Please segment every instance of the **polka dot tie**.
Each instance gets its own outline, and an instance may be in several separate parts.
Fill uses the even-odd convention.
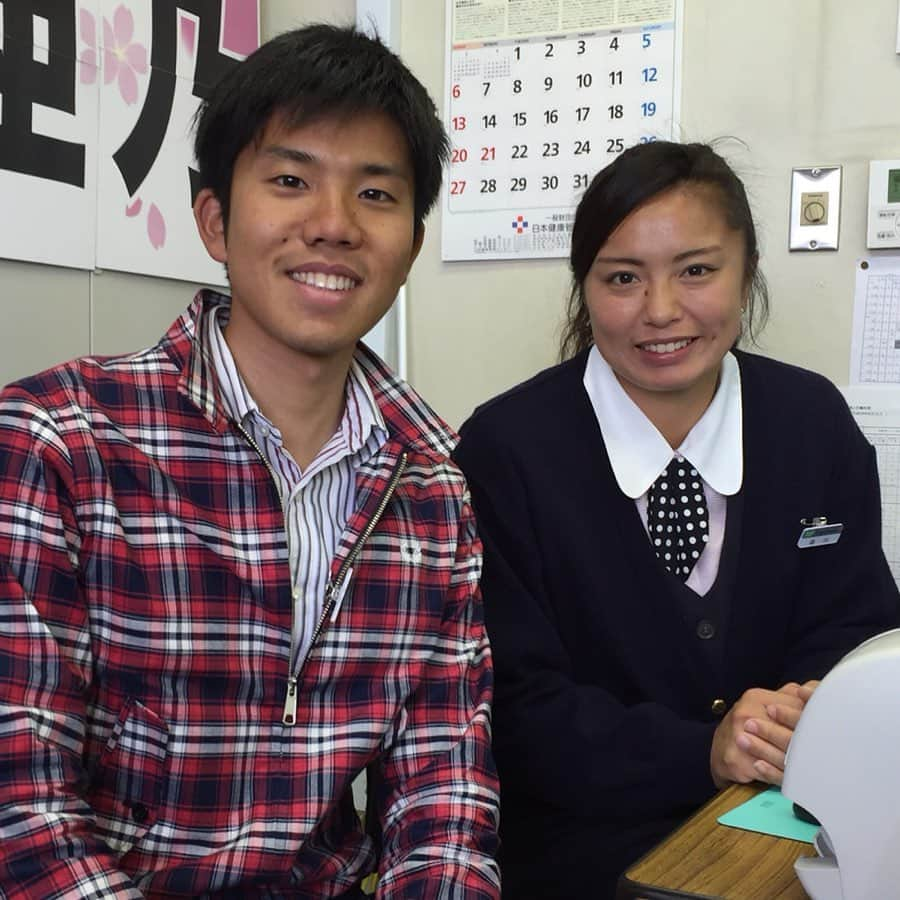
[[[696,469],[682,457],[676,456],[648,490],[648,530],[654,550],[667,569],[683,581],[687,580],[708,540],[708,513],[702,481]]]

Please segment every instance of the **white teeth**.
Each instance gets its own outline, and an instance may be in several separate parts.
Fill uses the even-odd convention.
[[[643,349],[653,353],[670,353],[687,346],[690,342],[689,338],[673,342],[649,344],[643,345]]]
[[[312,285],[318,288],[333,291],[346,291],[352,289],[355,285],[354,279],[344,276],[340,276],[318,272],[291,272],[290,277],[294,280],[304,284]]]

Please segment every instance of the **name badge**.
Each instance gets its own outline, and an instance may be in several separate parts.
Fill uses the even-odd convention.
[[[804,528],[797,542],[797,546],[802,549],[810,547],[825,546],[837,543],[843,531],[843,524],[839,523],[816,525]]]

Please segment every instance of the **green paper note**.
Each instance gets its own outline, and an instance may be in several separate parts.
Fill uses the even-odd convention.
[[[717,818],[719,823],[728,826],[808,843],[812,843],[819,826],[802,821],[793,814],[792,801],[782,795],[778,788],[772,787]]]

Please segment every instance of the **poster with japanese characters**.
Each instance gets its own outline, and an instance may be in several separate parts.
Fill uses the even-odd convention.
[[[196,187],[190,122],[201,100],[224,73],[259,45],[259,0],[0,0],[0,200],[5,213],[0,219],[0,253],[2,257],[89,269],[109,269],[216,284],[225,283],[223,268],[208,258],[194,227],[191,206]]]
[[[445,119],[452,146],[449,169],[445,177],[442,214],[442,259],[461,260],[557,257],[567,256],[575,206],[594,174],[631,144],[672,137],[680,90],[681,0],[446,0]]]

